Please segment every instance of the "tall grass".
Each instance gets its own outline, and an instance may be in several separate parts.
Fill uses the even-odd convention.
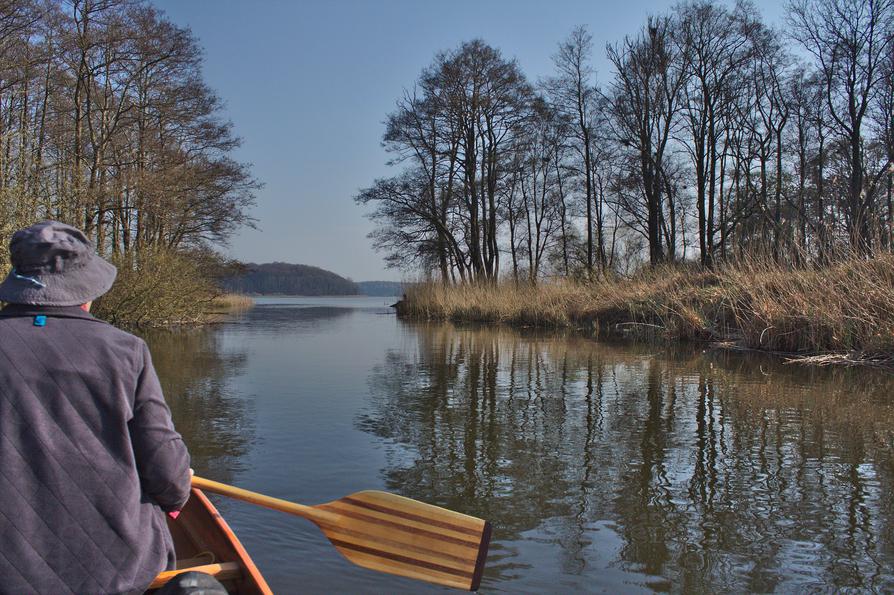
[[[208,313],[221,314],[236,313],[246,311],[254,306],[254,301],[251,297],[240,294],[228,293],[215,297],[209,305],[208,309]]]
[[[411,317],[550,327],[574,327],[601,332],[646,333],[672,339],[682,339],[735,341],[739,345],[771,351],[811,353],[849,352],[894,353],[894,256],[887,255],[868,260],[851,260],[820,269],[794,269],[763,261],[746,261],[707,272],[688,267],[658,267],[628,278],[617,278],[586,284],[565,280],[545,282],[536,285],[511,283],[451,286],[434,283],[420,283],[409,288],[401,311]]]
[[[792,271],[764,263],[753,263],[746,267],[732,268],[726,272],[724,298],[737,328],[741,331],[743,341],[749,346],[780,351],[834,352],[839,351],[894,352],[894,256],[885,255],[869,260],[854,259],[825,268]]]

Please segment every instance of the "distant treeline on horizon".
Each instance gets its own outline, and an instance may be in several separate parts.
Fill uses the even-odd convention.
[[[258,264],[246,262],[244,272],[222,281],[223,289],[237,293],[266,295],[270,294],[318,296],[327,295],[353,295],[394,296],[402,294],[402,284],[398,282],[380,281],[355,282],[325,269],[307,265],[275,262]]]

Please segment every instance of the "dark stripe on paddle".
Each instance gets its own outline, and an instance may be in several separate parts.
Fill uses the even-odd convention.
[[[368,541],[375,541],[377,544],[389,546],[407,550],[411,550],[417,553],[434,556],[452,561],[464,565],[472,565],[472,560],[468,557],[463,557],[446,553],[442,551],[434,550],[377,536],[372,536],[366,533],[343,528],[333,524],[320,522],[318,526],[322,529],[336,534],[359,538]]]
[[[480,537],[481,531],[461,526],[456,525],[443,521],[434,520],[429,518],[409,513],[388,508],[381,505],[373,504],[358,500],[351,497],[345,497],[339,500],[356,506],[422,523],[443,528],[457,532],[469,535],[476,538]]]
[[[458,570],[445,566],[409,557],[382,551],[356,544],[335,539],[329,539],[333,544],[339,547],[359,552],[417,567],[424,568],[466,579],[470,579],[472,575],[468,572]]]
[[[478,549],[481,544],[478,542],[472,542],[419,528],[351,511],[342,509],[331,505],[320,505],[318,508],[373,524],[390,527],[399,530],[414,534],[423,535],[435,539],[439,539],[448,543],[464,546],[469,548]]]

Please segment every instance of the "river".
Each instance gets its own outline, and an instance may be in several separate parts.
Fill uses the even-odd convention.
[[[388,298],[260,298],[253,309],[223,324],[193,330],[149,333],[147,338],[177,426],[187,441],[197,473],[273,496],[308,504],[323,503],[363,489],[382,489],[491,520],[495,530],[481,593],[827,591],[831,590],[894,590],[894,376],[884,371],[805,368],[765,357],[653,345],[597,342],[571,334],[401,321],[386,305]],[[310,522],[280,513],[216,497],[219,507],[277,593],[411,593],[445,591],[419,582],[364,570],[345,561]]]

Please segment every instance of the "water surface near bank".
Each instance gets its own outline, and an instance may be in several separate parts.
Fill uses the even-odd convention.
[[[147,336],[178,426],[190,445],[197,472],[271,495],[313,505],[363,489],[382,489],[490,519],[496,527],[482,592],[830,590],[835,588],[894,589],[894,405],[894,376],[880,371],[789,367],[772,358],[633,344],[598,343],[579,336],[397,320],[383,298],[259,298],[254,309],[223,325]],[[278,513],[219,500],[223,512],[277,592],[417,592],[429,590],[424,584],[370,572],[347,564],[310,523]]]

